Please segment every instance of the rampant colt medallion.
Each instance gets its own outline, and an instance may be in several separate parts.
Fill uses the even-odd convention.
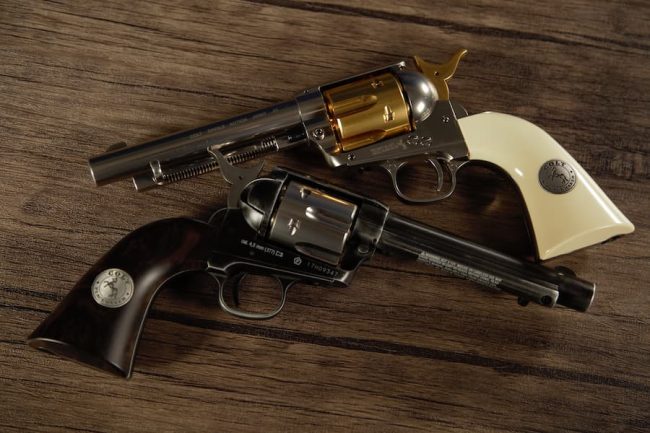
[[[541,166],[539,173],[539,182],[544,189],[554,194],[563,194],[572,190],[576,183],[576,175],[574,169],[567,163],[561,160],[554,159],[548,161]]]
[[[129,302],[133,294],[134,284],[130,275],[125,271],[115,268],[111,268],[105,270],[98,274],[93,283],[91,288],[93,297],[96,302],[101,305],[110,308],[118,308]]]

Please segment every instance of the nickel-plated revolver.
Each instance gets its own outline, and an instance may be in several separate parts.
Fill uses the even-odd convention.
[[[224,174],[233,184],[228,207],[215,213],[208,223],[185,218],[177,218],[158,221],[135,230],[120,241],[87,272],[54,311],[30,336],[30,345],[127,377],[131,375],[138,341],[151,303],[165,282],[182,273],[190,271],[206,271],[217,281],[219,305],[227,312],[249,319],[269,319],[284,307],[288,289],[297,282],[331,286],[348,286],[357,269],[377,251],[382,253],[419,261],[479,284],[514,295],[522,305],[531,302],[549,307],[559,304],[583,312],[590,306],[595,292],[595,285],[579,278],[566,268],[553,269],[506,255],[393,213],[384,204],[296,173],[277,169],[269,176],[257,178],[253,175],[235,172],[218,153]],[[244,311],[237,303],[239,289],[248,275],[265,275],[278,279],[277,303],[264,312]]]
[[[123,143],[110,148],[109,152],[89,159],[91,175],[98,186],[131,176],[136,189],[143,190],[205,173],[219,167],[212,152],[219,151],[233,164],[257,158],[266,154],[307,144],[312,145],[330,167],[381,167],[390,175],[395,192],[404,201],[420,203],[447,198],[455,188],[457,171],[469,161],[483,161],[498,166],[514,180],[525,202],[538,258],[547,259],[633,231],[634,227],[576,161],[549,135],[537,126],[514,116],[488,112],[468,116],[464,108],[450,100],[448,82],[466,51],[461,49],[446,64],[436,65],[414,56],[414,68],[409,68],[406,61],[400,62],[306,90],[290,100],[264,109],[129,147]],[[434,186],[426,197],[408,197],[400,183],[402,170],[414,162],[431,166],[431,179]]]

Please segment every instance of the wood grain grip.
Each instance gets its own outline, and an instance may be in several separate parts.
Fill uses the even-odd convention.
[[[63,356],[110,372],[128,378],[131,374],[137,346],[149,308],[160,287],[170,278],[185,271],[206,269],[213,226],[194,220],[178,218],[158,221],[137,229],[122,239],[87,272],[58,306],[29,337],[28,342],[30,346]],[[131,299],[118,309],[101,305],[94,299],[92,290],[95,278],[103,271],[114,268],[127,272],[133,282]]]

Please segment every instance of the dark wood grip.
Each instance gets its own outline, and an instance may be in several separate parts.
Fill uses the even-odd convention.
[[[57,307],[30,336],[28,342],[31,346],[76,360],[127,378],[131,375],[136,351],[141,332],[150,306],[159,289],[169,278],[186,271],[206,269],[213,227],[205,223],[189,219],[178,218],[158,221],[137,229],[122,239],[87,272]],[[118,308],[110,308],[99,304],[94,298],[92,292],[93,281],[103,270],[117,268],[128,273],[133,281],[132,297],[126,304]]]

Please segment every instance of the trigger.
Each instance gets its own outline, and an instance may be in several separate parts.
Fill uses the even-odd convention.
[[[443,184],[444,180],[444,173],[442,167],[440,163],[437,159],[433,158],[428,158],[427,162],[432,165],[436,172],[437,177],[436,190],[439,193],[442,189]]]
[[[245,276],[245,274],[241,274],[234,278],[231,283],[232,287],[231,291],[233,302],[235,307],[239,307],[240,305],[240,284],[242,280]]]
[[[240,305],[240,292],[239,285],[235,285],[232,290],[232,292],[233,302],[235,307],[239,307]]]
[[[245,274],[240,274],[230,278],[210,272],[208,273],[217,281],[218,287],[219,297],[223,299],[223,294],[227,291],[231,294],[232,300],[235,307],[239,307],[240,303],[240,292],[239,285]],[[227,309],[227,305],[221,303],[220,299],[220,305],[225,309]]]

